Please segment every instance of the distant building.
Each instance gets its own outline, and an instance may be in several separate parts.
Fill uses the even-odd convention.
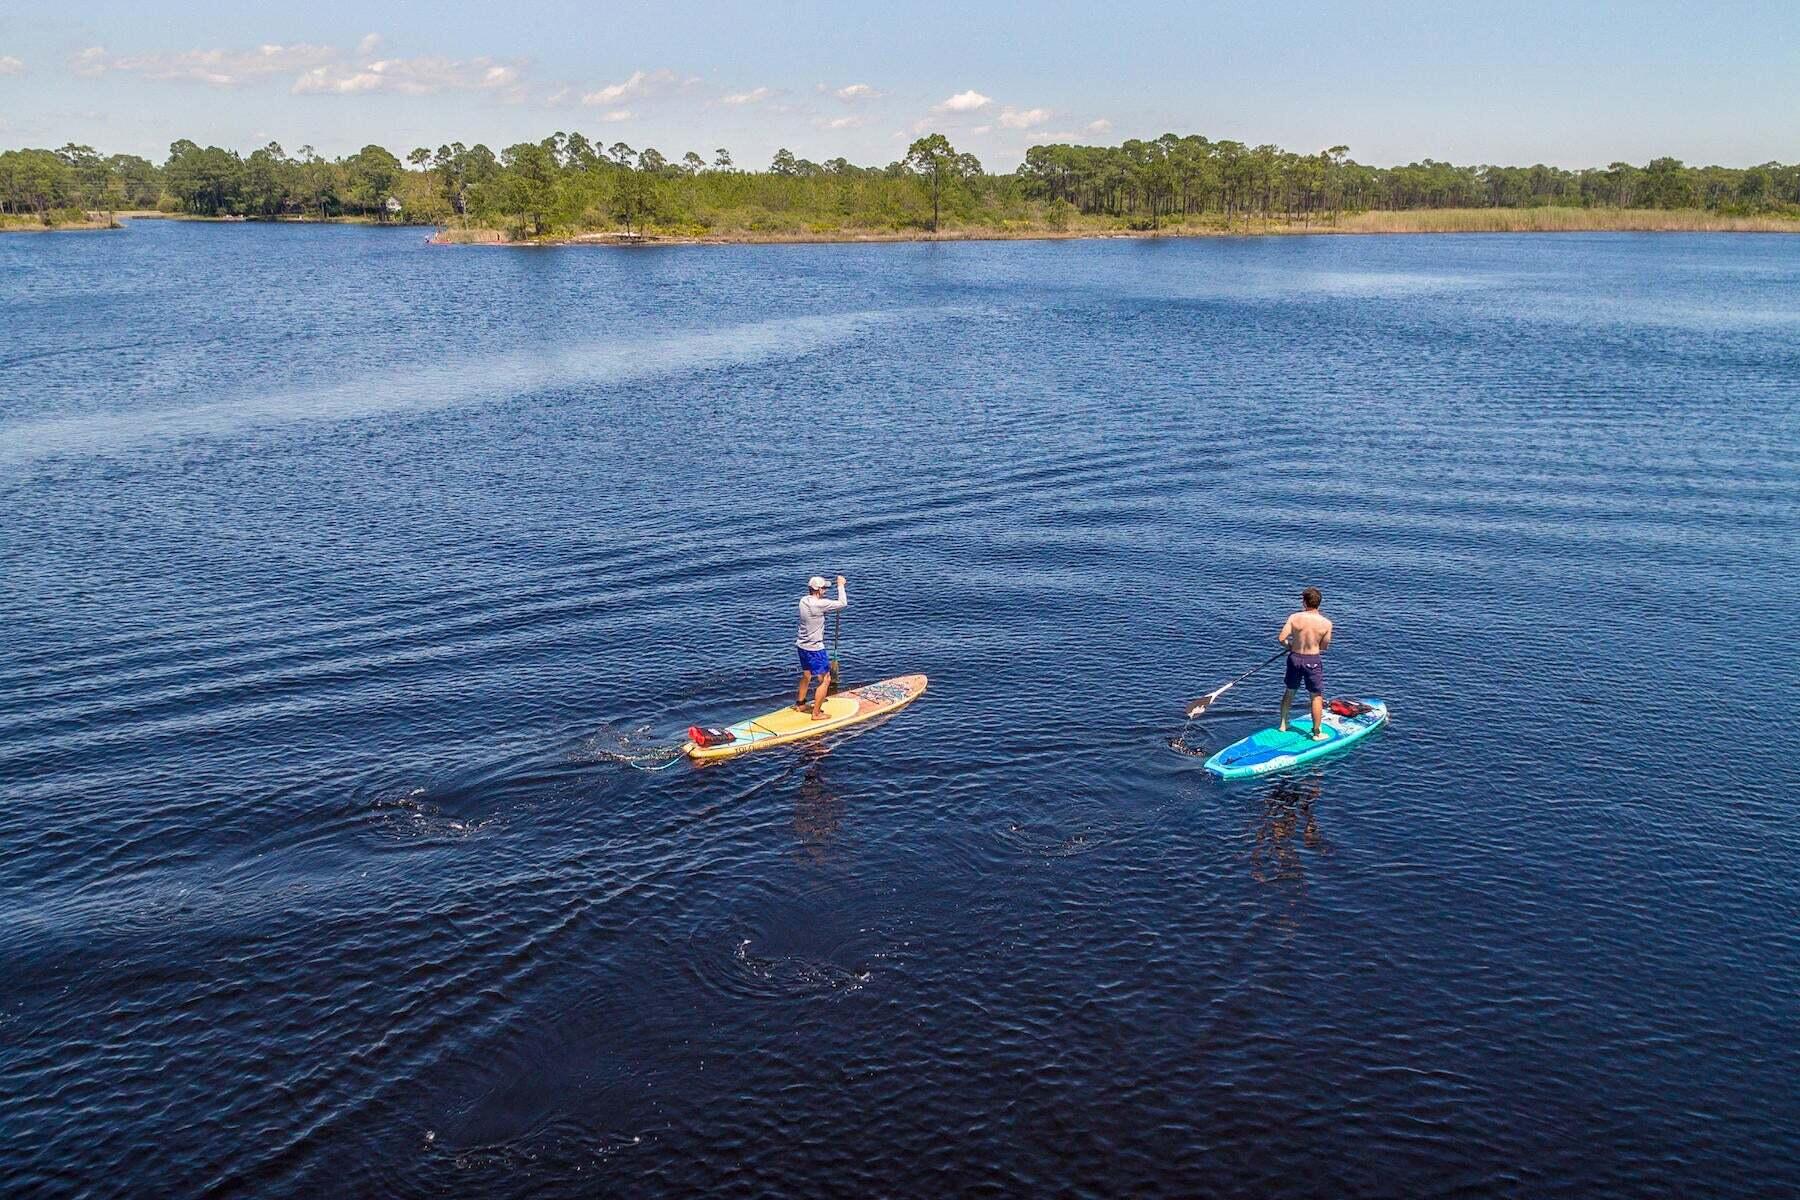
[[[401,212],[403,206],[401,202],[397,197],[391,195],[386,199],[384,207],[390,215],[396,215]]]

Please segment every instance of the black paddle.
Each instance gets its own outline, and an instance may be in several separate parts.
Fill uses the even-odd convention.
[[[830,686],[832,695],[837,692],[839,684],[839,669],[838,646],[841,639],[841,626],[842,610],[840,609],[834,615],[833,643],[830,658]]]
[[[1185,715],[1191,720],[1200,715],[1225,692],[1248,679],[1262,669],[1290,651],[1284,646],[1269,658],[1261,662],[1242,675],[1189,705]]]
[[[829,671],[830,693],[835,695],[839,687],[839,661],[838,648],[841,640],[842,608],[833,614],[833,633],[831,650],[829,658],[830,667]],[[838,573],[837,578],[842,579],[842,574]],[[840,585],[840,595],[842,590]]]

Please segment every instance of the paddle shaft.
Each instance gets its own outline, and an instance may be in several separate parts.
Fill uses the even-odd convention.
[[[1190,719],[1197,715],[1227,691],[1248,679],[1290,651],[1285,646],[1268,658],[1262,661],[1238,677],[1205,696],[1188,708],[1187,712]]]

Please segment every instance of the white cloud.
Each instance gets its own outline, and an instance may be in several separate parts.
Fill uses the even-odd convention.
[[[882,94],[868,84],[862,83],[855,83],[836,89],[834,94],[838,100],[848,103],[878,98]]]
[[[291,87],[292,94],[350,94],[382,92],[406,95],[425,95],[448,91],[487,91],[509,88],[518,83],[520,75],[518,64],[502,63],[485,57],[461,60],[425,56],[407,59],[379,59],[356,64],[337,62],[315,67],[302,74]]]
[[[932,108],[933,113],[965,113],[980,110],[992,102],[990,97],[971,89],[952,95]]]
[[[641,70],[623,82],[606,86],[583,94],[581,103],[593,106],[614,102],[634,92],[638,88],[643,75]]]
[[[1079,143],[1086,137],[1105,134],[1112,129],[1112,122],[1103,118],[1089,123],[1081,130],[1034,131],[1027,135],[1027,140],[1031,142],[1052,143]]]
[[[969,132],[973,135],[984,135],[992,131],[993,126],[986,124],[974,127]]]
[[[251,50],[203,49],[133,55],[111,55],[101,46],[89,47],[71,58],[71,67],[78,75],[97,76],[108,72],[135,73],[154,80],[200,82],[215,86],[230,87],[304,70],[339,59],[339,52],[331,46],[299,43],[290,45],[264,44]]]
[[[665,68],[653,72],[635,71],[626,79],[618,83],[607,85],[582,95],[582,103],[591,107],[611,104],[623,99],[644,95],[656,88],[668,86],[680,82],[674,72]]]
[[[377,90],[382,82],[379,76],[370,72],[345,72],[340,68],[321,67],[302,75],[291,87],[292,94],[349,94]]]
[[[834,118],[814,118],[813,123],[815,127],[828,130],[837,130],[862,127],[865,123],[866,119],[860,116],[842,116]]]
[[[430,56],[407,58],[373,58],[382,41],[378,34],[363,36],[354,55],[347,55],[334,46],[313,44],[265,44],[249,50],[202,49],[115,56],[99,45],[81,51],[69,60],[73,72],[90,78],[111,72],[136,74],[153,80],[197,82],[220,87],[234,87],[290,76],[292,94],[354,94],[382,92],[421,96],[446,91],[498,92],[508,100],[520,99],[521,60],[505,61],[482,57],[461,60]]]
[[[614,109],[602,115],[602,120],[609,123],[616,123],[630,120],[634,114],[629,109]]]
[[[5,55],[0,57],[0,76],[22,74],[25,65],[22,60],[15,56]]]
[[[760,86],[751,90],[743,92],[728,94],[722,97],[722,102],[729,105],[745,105],[758,103],[768,98],[772,93],[768,87]]]
[[[1041,107],[1021,110],[1009,105],[1002,109],[997,122],[1005,128],[1016,129],[1028,129],[1045,123],[1052,115],[1051,110]]]

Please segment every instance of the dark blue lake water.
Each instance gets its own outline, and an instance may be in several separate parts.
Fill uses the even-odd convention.
[[[0,1184],[11,1195],[1257,1195],[1763,1196],[1800,1190],[1800,869],[1791,626],[1800,599],[1800,237],[1579,235],[509,251],[425,247],[420,231],[137,223],[124,233],[0,239]],[[814,571],[851,577],[840,657],[848,684],[922,670],[930,693],[887,723],[809,748],[648,773],[620,759],[778,702],[793,685],[794,602]],[[1215,783],[1195,757],[1269,721],[1280,676],[1257,676],[1184,733],[1180,704],[1256,663],[1307,583],[1338,624],[1326,676],[1333,693],[1387,698],[1392,727],[1321,770],[1245,785]]]

